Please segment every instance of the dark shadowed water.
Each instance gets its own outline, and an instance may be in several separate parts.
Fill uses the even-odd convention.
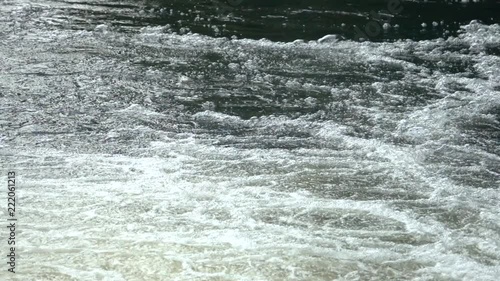
[[[500,3],[496,1],[421,1],[342,0],[338,1],[322,0],[309,1],[295,0],[237,0],[173,1],[158,0],[147,2],[154,12],[160,7],[159,16],[152,19],[155,24],[170,24],[175,31],[186,26],[193,32],[210,35],[258,39],[265,38],[272,40],[291,41],[298,39],[315,40],[327,34],[337,34],[349,39],[359,40],[361,38],[373,41],[392,41],[405,38],[416,40],[439,38],[445,38],[456,35],[461,25],[467,24],[472,20],[479,20],[486,24],[500,23]],[[216,32],[212,29],[212,25],[224,25]]]
[[[387,3],[376,1],[231,1],[226,4],[202,1],[4,0],[0,2],[0,162],[3,177],[9,169],[18,174],[19,218],[18,274],[0,271],[0,280],[458,280],[497,281],[500,277],[500,46],[499,5],[493,1],[467,3],[401,2],[397,14],[388,12]]]

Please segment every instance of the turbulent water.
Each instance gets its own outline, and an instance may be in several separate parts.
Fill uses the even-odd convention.
[[[349,40],[321,43],[307,39],[311,25],[287,33],[283,41],[256,33],[255,22],[233,14],[207,17],[200,8],[173,9],[161,3],[98,1],[2,0],[0,10],[0,165],[4,184],[7,170],[17,171],[19,216],[17,274],[9,274],[3,258],[0,280],[460,280],[497,281],[500,277],[500,25],[484,21],[454,22],[459,28],[444,35],[448,27],[437,18],[415,29],[401,23],[399,34],[393,21],[377,38],[363,42]],[[289,8],[286,15],[273,15],[246,8],[242,11],[272,22],[307,11]],[[322,14],[347,15],[354,21],[360,15],[323,10]],[[348,19],[334,28],[352,28]],[[2,254],[8,245],[2,237]]]

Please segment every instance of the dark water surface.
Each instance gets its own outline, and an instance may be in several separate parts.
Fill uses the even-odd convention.
[[[16,277],[0,272],[0,280],[443,280],[498,281],[500,276],[500,47],[499,7],[495,2],[467,3],[402,2],[402,13],[384,16],[385,3],[378,1],[282,1],[246,1],[230,9],[212,2],[167,1],[39,0],[0,0],[0,170],[15,170],[19,180],[19,265]],[[379,32],[360,43],[355,27],[374,26],[377,14],[391,19]],[[319,38],[330,34],[337,38],[317,42]]]
[[[327,34],[337,34],[349,39],[357,39],[362,38],[373,41],[407,39],[417,40],[453,36],[459,30],[459,26],[468,23],[472,20],[479,20],[487,24],[498,23],[500,19],[500,3],[496,1],[437,1],[387,1],[373,0],[369,1],[353,0],[329,1],[325,0],[307,1],[260,0],[202,1],[149,1],[152,8],[162,7],[175,10],[172,14],[167,10],[160,12],[158,17],[152,19],[159,24],[170,24],[174,27],[189,26],[193,32],[211,35],[215,35],[213,31],[204,26],[208,24],[218,24],[225,25],[216,36],[235,36],[255,39],[266,38],[271,40],[292,41],[296,39],[315,40]],[[185,25],[177,23],[180,19]],[[194,21],[198,15],[200,20]],[[389,24],[384,28],[384,22]]]

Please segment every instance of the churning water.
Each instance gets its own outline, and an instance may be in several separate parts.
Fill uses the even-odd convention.
[[[413,36],[425,36],[402,25],[400,39],[364,41],[344,40],[322,43],[302,39],[302,24],[284,40],[257,39],[251,24],[236,15],[210,18],[199,9],[172,10],[153,3],[98,1],[2,0],[0,10],[0,166],[4,180],[7,170],[15,170],[18,176],[18,207],[19,219],[17,272],[14,276],[2,268],[1,280],[448,280],[500,280],[500,25],[475,21],[462,24],[455,36],[409,39]],[[273,21],[313,10],[290,10],[284,15],[270,15],[248,8],[245,12]],[[232,25],[239,27],[235,37],[225,36]],[[436,26],[446,29],[445,24],[428,22],[428,33]],[[174,24],[161,21],[175,17]]]

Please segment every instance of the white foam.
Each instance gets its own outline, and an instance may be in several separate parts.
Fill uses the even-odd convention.
[[[498,44],[498,26],[471,22],[459,37],[442,40],[360,43],[344,40],[331,44],[261,40],[212,38],[194,34],[171,34],[168,26],[146,27],[136,33],[125,34],[31,29],[29,34],[11,34],[4,42],[17,48],[0,47],[0,57],[6,68],[19,70],[0,77],[0,83],[7,96],[1,96],[2,109],[20,125],[11,135],[1,135],[3,168],[13,164],[22,176],[20,198],[23,214],[23,259],[32,280],[39,274],[87,280],[159,279],[182,280],[225,278],[233,280],[258,280],[367,279],[378,274],[384,279],[413,277],[417,280],[448,278],[471,280],[493,280],[498,274],[499,247],[498,190],[478,187],[453,179],[455,167],[471,173],[488,170],[497,177],[496,164],[499,156],[475,143],[464,145],[461,121],[481,117],[485,124],[497,124],[493,111],[498,104],[499,62],[496,56],[486,54],[490,44]],[[204,74],[185,66],[195,62],[203,66],[206,49],[221,55],[225,60],[216,67],[226,67],[242,79],[234,81],[218,80],[226,88],[214,94],[219,100],[238,98],[248,89],[248,98],[276,109],[277,114],[242,118],[229,108],[210,101],[213,85],[204,83]],[[51,122],[64,129],[72,129],[94,116],[97,130],[43,135],[40,131],[57,132]],[[448,69],[456,60],[468,65],[478,75]],[[283,106],[291,110],[306,108],[318,111],[291,117]],[[72,74],[76,85],[61,81],[54,73]],[[468,155],[458,168],[444,161]],[[27,98],[21,102],[16,94],[20,83]],[[28,58],[40,58],[54,65],[31,63]],[[23,77],[34,70],[53,75]],[[164,60],[171,62],[167,67],[156,67],[154,63]],[[179,101],[195,108],[188,111],[174,103]],[[76,46],[89,46],[89,52],[71,49]],[[24,111],[23,115],[12,115],[15,106]],[[68,56],[50,50],[70,50]],[[69,91],[59,97],[59,85]],[[453,50],[465,44],[467,52]],[[118,51],[130,52],[130,57],[120,56]],[[57,40],[65,40],[65,46],[57,45]]]

